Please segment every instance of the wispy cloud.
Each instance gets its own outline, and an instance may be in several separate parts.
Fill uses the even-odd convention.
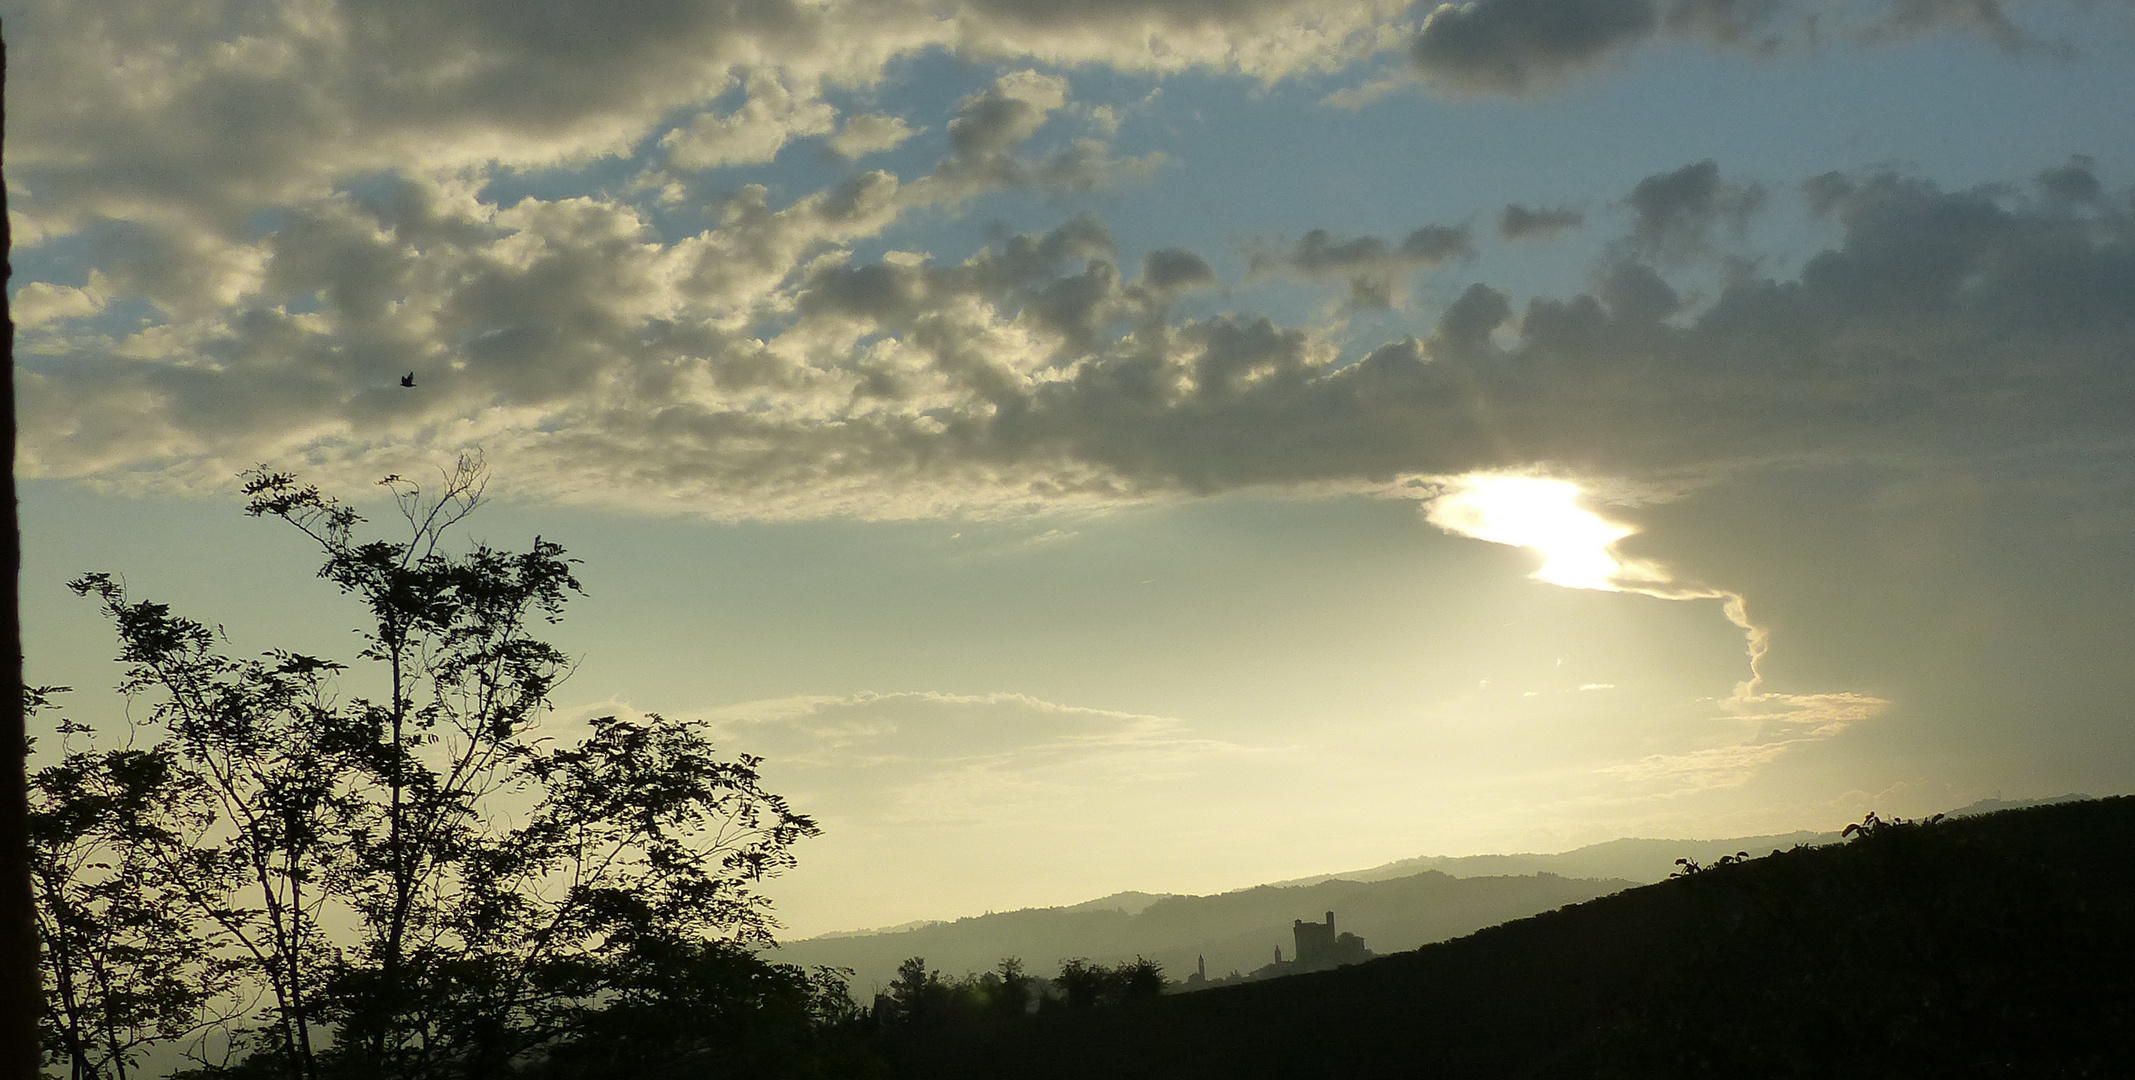
[[[1039,823],[1066,808],[1118,797],[1150,785],[1209,785],[1244,761],[1266,757],[1271,751],[1204,736],[1180,719],[1060,704],[1016,693],[966,694],[921,691],[775,699],[679,714],[707,725],[726,743],[763,757],[784,791],[833,820],[919,828],[972,823]],[[575,710],[588,715],[617,708],[609,703]]]

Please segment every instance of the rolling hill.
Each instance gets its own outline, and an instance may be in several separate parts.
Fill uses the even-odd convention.
[[[1267,964],[1276,948],[1291,949],[1290,921],[1335,911],[1341,930],[1360,934],[1377,953],[1400,951],[1670,876],[1682,857],[1706,864],[1741,851],[1756,854],[1838,842],[1840,832],[1799,832],[1709,840],[1625,838],[1556,853],[1417,857],[1350,871],[1297,878],[1206,897],[1124,892],[1063,907],[1029,909],[871,930],[839,932],[784,943],[768,956],[778,962],[851,968],[855,995],[864,1000],[891,980],[900,961],[916,955],[950,976],[991,969],[1002,957],[1019,957],[1033,974],[1051,976],[1060,960],[1079,956],[1110,964],[1143,956],[1160,962],[1173,980],[1182,979],[1205,956],[1211,978]],[[1984,800],[1949,813],[1954,817],[2081,800],[2088,796],[2070,795],[2023,801]],[[1447,879],[1504,879],[1491,884],[1463,885]]]
[[[894,1076],[1021,1080],[1375,1077],[1487,1078],[1724,1077],[2121,1077],[2135,1074],[2135,801],[2123,796],[1923,823],[1870,822],[1846,843],[1778,852],[1611,895],[1351,967],[1138,1002],[900,1032],[887,1045]]]

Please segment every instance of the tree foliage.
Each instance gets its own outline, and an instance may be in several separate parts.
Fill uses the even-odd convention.
[[[69,584],[99,602],[118,633],[122,683],[138,717],[117,748],[71,745],[93,732],[71,725],[61,762],[38,773],[36,821],[48,986],[57,986],[47,1054],[82,1076],[124,1076],[130,1054],[146,1043],[215,1032],[197,1043],[203,1072],[288,1077],[480,1077],[585,1059],[584,1040],[632,1030],[652,1039],[630,1053],[703,1054],[677,1024],[777,1010],[805,1025],[846,1021],[825,1005],[837,976],[762,963],[748,947],[769,943],[774,923],[758,883],[792,864],[791,845],[818,829],[761,784],[754,756],[721,757],[699,728],[657,716],[593,718],[574,739],[540,729],[571,658],[536,635],[580,588],[562,547],[538,537],[526,551],[447,546],[450,534],[482,501],[482,465],[464,458],[433,493],[393,476],[383,481],[407,527],[401,539],[362,539],[356,510],[286,474],[260,469],[246,475],[247,514],[288,522],[325,555],[319,576],[362,605],[361,646],[352,665],[284,650],[233,657],[220,630],[132,596],[117,576],[92,572]]]
[[[951,979],[928,967],[921,956],[902,961],[891,985],[876,998],[872,1015],[877,1027],[889,1034],[918,1032],[1020,1019],[1030,1012],[1055,1008],[1082,1009],[1159,997],[1167,987],[1160,964],[1141,957],[1109,966],[1086,958],[1062,959],[1058,975],[1050,981],[1027,974],[1020,958],[1004,958],[995,970]]]
[[[1161,965],[1141,957],[1109,966],[1094,963],[1085,958],[1062,960],[1059,974],[1053,981],[1069,1008],[1085,1008],[1157,997],[1163,993],[1165,984]]]
[[[231,988],[234,971],[220,954],[211,928],[204,936],[187,915],[183,879],[161,860],[176,852],[179,838],[204,826],[211,816],[203,785],[180,765],[169,748],[94,750],[76,745],[94,732],[79,724],[61,723],[61,760],[31,773],[29,826],[32,878],[45,969],[47,1021],[42,1030],[44,1055],[75,1078],[128,1075],[144,1046],[183,1038],[200,1027],[213,998]],[[37,687],[24,691],[25,713],[44,710],[64,687]]]

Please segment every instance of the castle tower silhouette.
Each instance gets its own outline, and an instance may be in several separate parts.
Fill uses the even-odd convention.
[[[1326,911],[1324,923],[1293,920],[1293,931],[1295,942],[1295,960],[1299,965],[1308,967],[1333,958],[1336,952],[1335,945],[1337,936],[1334,911]]]

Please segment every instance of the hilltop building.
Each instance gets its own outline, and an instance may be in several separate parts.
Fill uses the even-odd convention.
[[[1373,955],[1359,935],[1337,932],[1334,911],[1326,911],[1324,922],[1293,921],[1295,959],[1290,966],[1294,971],[1322,970],[1363,961]]]
[[[1260,980],[1313,971],[1319,971],[1364,961],[1374,955],[1359,935],[1337,931],[1334,912],[1328,911],[1323,922],[1293,921],[1294,954],[1287,962],[1279,945],[1274,950],[1275,960],[1241,977],[1235,975],[1220,982]],[[1197,988],[1208,984],[1203,974],[1201,983],[1189,976],[1187,985]]]
[[[1274,948],[1274,961],[1248,973],[1233,972],[1221,978],[1210,980],[1206,970],[1205,956],[1197,957],[1196,970],[1176,986],[1182,992],[1324,970],[1361,962],[1375,956],[1359,935],[1337,931],[1334,911],[1327,911],[1322,922],[1293,920],[1294,957],[1286,961],[1279,945]]]
[[[1327,911],[1324,923],[1293,920],[1293,929],[1296,963],[1305,966],[1310,966],[1333,952],[1336,933],[1334,912]]]

